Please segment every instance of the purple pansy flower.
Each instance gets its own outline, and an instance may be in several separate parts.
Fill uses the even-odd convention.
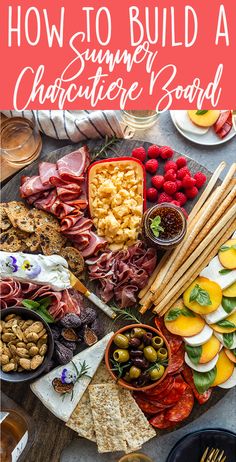
[[[3,270],[9,273],[10,274],[16,272],[18,269],[17,261],[16,257],[12,256],[8,256],[4,262],[2,262],[2,264]]]
[[[67,384],[74,383],[76,381],[77,377],[78,376],[74,373],[65,368],[62,370],[61,377],[61,381],[63,384]]]
[[[41,271],[41,268],[39,264],[33,264],[29,262],[31,261],[26,260],[25,259],[21,268],[25,271],[26,276],[32,279],[36,278]]]

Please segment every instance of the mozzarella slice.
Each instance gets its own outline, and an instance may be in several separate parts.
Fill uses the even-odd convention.
[[[114,333],[112,332],[104,337],[97,343],[74,356],[73,361],[65,365],[57,367],[30,385],[31,390],[54,415],[63,421],[67,422],[74,409],[80,400],[91,380],[103,358],[107,344]],[[76,373],[73,364],[74,363],[79,370],[84,360],[89,368],[88,374],[81,377],[75,384],[73,390],[73,395],[70,393],[65,393],[63,401],[61,395],[54,390],[52,383],[54,378],[61,378],[62,370],[66,368],[69,372]]]
[[[219,260],[218,255],[211,260],[211,261],[207,267],[200,273],[200,277],[201,276],[205,277],[219,284],[222,290],[226,289],[228,287],[233,284],[236,280],[236,270],[233,270],[227,274],[220,274],[219,271],[225,269],[221,264]]]
[[[207,372],[213,369],[215,366],[217,362],[219,355],[217,354],[212,360],[207,363],[203,364],[199,364],[195,365],[190,359],[187,353],[185,353],[185,363],[190,367],[196,371],[199,372]]]
[[[214,332],[214,334],[218,339],[221,343],[222,345],[229,349],[235,349],[236,347],[236,334],[234,331],[233,339],[233,343],[231,347],[232,348],[228,348],[228,346],[224,344],[223,334],[217,333],[219,332]]]
[[[224,382],[219,385],[217,385],[221,388],[228,389],[233,387],[236,386],[236,368],[234,368],[234,370],[232,374],[228,380]]]
[[[181,130],[191,133],[195,134],[202,135],[206,134],[210,128],[206,128],[200,127],[194,124],[189,117],[187,111],[185,110],[176,110],[174,113],[175,121]]]
[[[199,346],[205,343],[211,338],[213,331],[214,330],[207,325],[206,324],[200,333],[190,337],[183,337],[184,340],[188,345],[193,346]]]
[[[235,312],[236,311],[236,307],[229,313],[227,313],[221,305],[220,305],[218,309],[215,311],[204,316],[204,318],[208,324],[214,324],[224,319]]]

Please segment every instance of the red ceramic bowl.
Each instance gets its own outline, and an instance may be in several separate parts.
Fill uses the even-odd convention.
[[[163,381],[166,376],[168,372],[168,366],[167,366],[163,375],[158,381],[155,381],[148,385],[143,387],[135,387],[129,383],[122,379],[117,380],[117,376],[112,372],[111,367],[110,360],[112,355],[111,354],[114,338],[118,334],[123,333],[130,330],[135,327],[146,329],[148,331],[150,331],[164,340],[165,346],[168,352],[168,358],[170,362],[171,353],[169,345],[166,339],[161,332],[157,329],[151,326],[144,324],[133,324],[124,327],[117,331],[111,338],[107,346],[105,353],[105,360],[106,366],[109,372],[115,381],[121,386],[130,390],[140,391],[144,391],[149,390],[155,387]]]

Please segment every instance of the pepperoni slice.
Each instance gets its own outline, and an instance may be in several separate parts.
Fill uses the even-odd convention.
[[[209,389],[202,394],[199,393],[196,388],[193,379],[193,374],[191,368],[189,368],[185,363],[182,373],[184,377],[184,378],[188,384],[191,388],[197,400],[201,405],[207,402],[211,396],[212,392],[212,389]]]
[[[177,376],[175,379],[174,385],[169,393],[161,399],[159,396],[159,402],[166,405],[175,404],[182,396],[188,386],[185,382],[181,376]]]
[[[135,396],[134,397],[138,405],[143,412],[149,414],[156,414],[162,412],[166,409],[167,406],[163,405],[163,404],[138,398],[139,397]]]
[[[187,385],[187,387],[181,397],[175,405],[170,409],[166,411],[165,416],[165,420],[168,421],[175,423],[180,422],[186,419],[190,414],[192,410],[194,403],[194,396],[190,386]]]
[[[177,352],[183,343],[183,341],[181,337],[173,334],[169,332],[166,328],[164,324],[163,318],[161,318],[155,317],[155,322],[157,329],[161,331],[161,332],[165,337],[170,347],[171,353],[173,355]]]
[[[153,388],[142,393],[147,396],[149,396],[152,400],[152,397],[157,396],[163,393],[164,392],[168,393],[173,385],[174,384],[174,380],[173,376],[169,375],[167,375],[165,379],[159,384],[155,385],[157,386]]]
[[[171,355],[171,356],[168,367],[168,374],[173,374],[180,371],[184,363],[184,349],[182,345],[178,350],[177,353]]]
[[[157,400],[161,400],[166,396],[167,396],[173,387],[175,382],[175,378],[174,377],[170,375],[171,376],[166,376],[169,377],[172,379],[168,384],[168,385],[162,392],[157,395],[153,395],[152,398],[152,399]]]
[[[149,423],[154,427],[160,429],[166,429],[175,425],[175,423],[168,421],[165,418],[165,412],[156,415],[149,420]]]

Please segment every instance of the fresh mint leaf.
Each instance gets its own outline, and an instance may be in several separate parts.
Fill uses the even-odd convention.
[[[159,215],[152,219],[151,218],[149,219],[151,223],[150,225],[150,229],[151,229],[155,237],[158,237],[160,232],[160,231],[164,232],[164,228],[161,225],[161,218]]]
[[[232,269],[222,269],[218,271],[220,272],[219,273],[222,275],[226,275],[232,272]]]
[[[226,251],[230,249],[230,247],[225,245],[222,245],[219,250],[222,252]]]
[[[228,328],[235,328],[236,326],[235,324],[230,321],[229,321],[226,319],[219,321],[216,323],[219,327]]]
[[[224,310],[229,314],[231,313],[236,306],[236,297],[227,297],[223,296],[222,298],[222,302],[221,303]]]
[[[29,309],[35,310],[36,309],[40,307],[40,304],[38,302],[31,300],[27,299],[23,299],[25,300],[21,300],[23,301],[21,302],[23,306]]]
[[[210,388],[215,379],[217,371],[216,366],[213,369],[207,372],[198,372],[194,370],[193,373],[193,378],[195,386],[197,390],[200,394],[202,394]]]
[[[231,348],[233,344],[234,334],[235,333],[224,333],[223,336],[223,341],[225,346],[229,349]]]
[[[192,363],[196,365],[199,364],[199,361],[201,357],[202,351],[202,346],[200,346],[194,347],[186,344],[185,347],[185,349],[187,353],[189,358],[192,362]]]
[[[182,313],[182,310],[178,308],[174,308],[172,309],[171,309],[167,315],[166,314],[165,321],[173,321],[177,319]]]
[[[198,110],[197,112],[196,110],[196,115],[203,115],[207,113],[209,111],[207,110]]]
[[[197,283],[193,289],[192,289],[189,300],[190,302],[192,301],[196,301],[199,305],[203,306],[207,306],[212,305],[209,294],[206,290],[202,289]]]
[[[45,306],[43,307],[47,308],[51,305],[52,301],[52,298],[50,297],[43,297],[45,298],[37,299],[36,300],[40,305],[41,306]]]
[[[196,284],[192,290],[190,294],[190,296],[189,301],[192,302],[190,301],[195,301],[197,297],[199,292],[200,286]]]
[[[182,310],[181,314],[186,317],[196,317],[195,313],[186,307],[185,306]]]

